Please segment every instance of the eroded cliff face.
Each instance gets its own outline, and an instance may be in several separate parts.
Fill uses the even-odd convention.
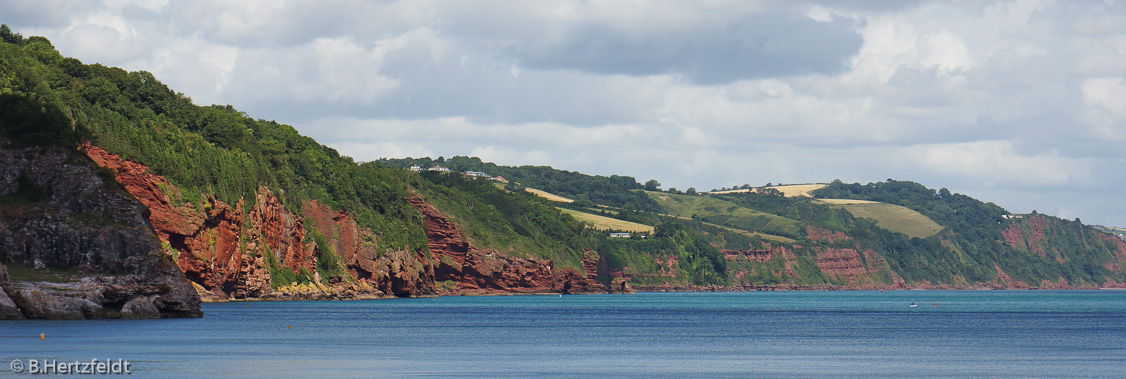
[[[418,247],[413,251],[388,249],[381,251],[374,247],[374,241],[379,237],[370,229],[360,227],[348,212],[330,208],[314,200],[303,203],[303,211],[310,226],[326,237],[333,249],[341,258],[345,267],[354,278],[371,283],[379,293],[397,296],[432,296],[438,293],[435,284],[435,269],[430,258],[422,248]]]
[[[17,150],[0,149],[0,248],[0,254],[10,267],[0,266],[0,318],[42,318],[55,319],[196,317],[202,316],[199,297],[183,274],[165,253],[148,220],[148,210],[108,178],[99,175],[95,164],[79,153],[61,148],[30,148]]]
[[[1126,242],[1106,233],[1099,233],[1095,239],[1079,224],[1042,215],[1033,214],[1023,219],[1013,220],[1002,232],[1003,241],[1009,246],[1019,251],[1026,251],[1064,264],[1072,261],[1067,248],[1062,247],[1057,243],[1053,243],[1054,239],[1062,238],[1074,241],[1078,239],[1086,246],[1105,244],[1111,257],[1100,265],[1111,272],[1121,273],[1126,261]],[[1103,283],[1073,283],[1064,278],[1042,279],[1038,282],[1026,283],[1013,279],[994,263],[998,276],[990,285],[997,288],[1083,289],[1096,288],[1126,288],[1124,284],[1107,278]]]
[[[207,300],[218,301],[234,298],[299,299],[338,299],[392,296],[427,296],[436,294],[430,261],[423,251],[375,251],[368,242],[378,238],[369,230],[360,228],[347,213],[311,201],[303,203],[304,218],[285,209],[280,199],[266,187],[259,187],[251,204],[243,199],[233,206],[209,197],[200,204],[172,201],[180,198],[178,189],[164,178],[151,172],[143,165],[123,159],[87,143],[81,149],[99,166],[109,169],[126,190],[151,211],[148,218],[160,239],[170,250],[179,266]],[[355,281],[347,282],[339,278],[321,278],[317,270],[318,247],[306,234],[306,222],[312,222],[308,227],[325,235]],[[294,283],[283,283],[274,289],[274,273],[285,269],[294,274],[309,273],[319,285],[299,286]]]
[[[425,216],[425,227],[433,260],[435,280],[439,283],[441,294],[549,293],[607,293],[607,287],[597,281],[598,254],[589,252],[583,256],[584,274],[572,269],[556,269],[551,260],[510,256],[491,249],[480,249],[474,246],[464,237],[459,228],[439,211],[417,195],[406,199]],[[629,286],[619,285],[619,291],[627,290]]]

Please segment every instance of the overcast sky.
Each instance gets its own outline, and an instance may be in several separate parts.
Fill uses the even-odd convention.
[[[624,1],[248,1],[18,0],[0,2],[0,20],[25,36],[46,35],[62,54],[93,63],[147,71],[200,104],[229,104],[255,117],[285,123],[355,159],[468,155],[505,165],[535,164],[600,175],[619,174],[660,181],[667,188],[706,190],[744,184],[910,180],[994,202],[1014,212],[1038,211],[1097,224],[1126,227],[1126,4],[1119,1]]]

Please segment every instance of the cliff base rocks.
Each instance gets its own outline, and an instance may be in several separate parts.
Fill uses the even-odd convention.
[[[41,319],[201,317],[200,300],[190,283],[163,250],[147,220],[148,211],[88,159],[75,151],[57,147],[33,147],[22,149],[0,149],[0,263],[0,312],[0,319]]]

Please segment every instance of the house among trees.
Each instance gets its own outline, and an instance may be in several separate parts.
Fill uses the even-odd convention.
[[[413,172],[417,172],[421,171],[421,167],[418,165],[413,165],[409,167],[409,170]]]
[[[492,178],[492,179],[498,182],[503,183],[508,183],[508,180],[502,177],[503,176],[498,176],[494,178]]]
[[[483,177],[487,178],[491,177],[487,174],[483,172],[475,171],[466,171],[463,173],[467,176],[476,178],[479,177]]]
[[[629,238],[631,237],[631,233],[627,232],[611,232],[610,235],[611,238]]]
[[[444,172],[448,172],[451,171],[447,168],[442,166],[435,166],[428,168],[428,171]]]

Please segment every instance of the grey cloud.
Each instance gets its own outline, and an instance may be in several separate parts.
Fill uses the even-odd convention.
[[[855,11],[878,12],[890,12],[901,11],[917,7],[923,4],[933,2],[933,0],[896,0],[892,1],[882,0],[811,0],[800,2],[809,5],[819,5],[824,7]],[[781,4],[794,5],[793,0],[783,0]]]
[[[570,69],[599,74],[649,75],[664,74],[680,75],[693,82],[703,84],[720,84],[744,79],[815,74],[834,75],[846,69],[849,58],[856,54],[863,41],[850,20],[839,19],[831,22],[819,22],[800,15],[775,13],[755,13],[733,23],[703,26],[689,33],[668,30],[640,33],[617,29],[609,25],[589,24],[575,27],[560,41],[523,41],[507,49],[507,53],[528,67],[547,69]]]
[[[436,22],[440,9],[424,2],[394,1],[335,0],[310,2],[278,2],[269,6],[249,7],[243,2],[217,1],[213,3],[204,1],[173,2],[163,11],[175,24],[182,34],[198,33],[202,38],[212,42],[244,48],[283,48],[300,46],[320,38],[350,37],[359,40],[374,40]]]
[[[3,18],[0,22],[6,23],[14,29],[43,27],[48,28],[66,27],[72,15],[84,13],[94,9],[100,8],[100,4],[91,1],[41,0],[35,1],[6,1],[0,2],[0,14]]]
[[[300,99],[291,94],[260,90],[285,82],[288,89],[300,84],[321,82],[319,69],[304,58],[297,59],[261,52],[244,54],[233,72],[226,99],[252,114],[267,114],[284,122],[301,123],[329,113],[363,118],[426,119],[445,117],[463,117],[480,124],[558,122],[576,126],[588,126],[655,121],[652,109],[660,105],[660,93],[637,93],[643,79],[634,78],[608,78],[570,71],[520,70],[514,75],[515,63],[496,60],[489,55],[452,46],[444,55],[436,56],[430,47],[420,43],[412,43],[387,54],[377,74],[401,81],[399,87],[366,103],[340,101],[325,97]],[[362,80],[376,72],[355,72],[356,80]],[[262,68],[281,67],[276,75]]]

